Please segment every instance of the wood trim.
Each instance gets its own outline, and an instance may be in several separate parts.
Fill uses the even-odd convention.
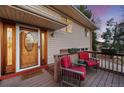
[[[47,37],[48,39],[47,35],[47,31],[42,31],[42,28],[40,34],[40,38],[41,42],[40,40],[41,46],[41,51],[40,49],[41,57],[41,65],[46,65],[47,63]],[[44,33],[44,39],[45,37],[44,41],[45,39],[44,43],[45,41],[44,48],[44,52],[45,50],[44,55],[44,63],[42,63],[42,33]]]
[[[1,74],[2,68],[3,57],[2,53],[3,49],[2,45],[3,47],[3,24],[4,23],[0,22],[0,77],[2,73]]]
[[[1,55],[2,53],[1,58],[1,75],[3,75],[4,67],[4,43],[3,34],[4,36],[3,31],[4,31],[3,28],[3,22],[2,24],[1,28],[2,26],[1,33]]]
[[[23,30],[32,31],[35,32],[33,31],[38,31],[38,29],[27,27],[20,26],[20,30]]]
[[[14,59],[13,58],[14,64],[14,70],[16,73],[16,25],[14,25],[13,38],[13,57]]]
[[[45,64],[47,64],[47,51],[48,53],[47,48],[48,50],[47,43],[47,38],[48,40],[47,34],[48,34],[46,30],[45,35],[45,45],[44,43],[45,52],[44,57],[45,55]]]
[[[12,51],[12,56],[13,54],[12,59],[13,65],[14,67],[13,68],[15,73],[16,65],[16,29],[14,24],[12,23],[13,24],[9,23],[11,24],[5,23],[3,23],[3,30],[2,35],[3,33],[2,39],[2,43],[1,41],[2,45],[2,64],[1,62],[2,67],[2,71],[1,71],[3,76],[3,73],[4,75],[6,71],[5,70],[5,66],[7,65],[6,61],[7,63],[7,57],[6,59],[7,51],[7,41],[6,32],[7,34],[6,30],[7,26],[10,27],[14,28],[13,29],[13,40],[12,38],[13,42],[12,40],[13,44]]]

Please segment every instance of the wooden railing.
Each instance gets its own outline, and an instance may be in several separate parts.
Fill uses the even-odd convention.
[[[92,57],[94,57],[99,60],[100,64],[99,66],[100,68],[112,71],[119,73],[124,74],[124,54],[110,54],[112,55],[101,53],[103,52],[99,52],[87,51],[90,55]]]
[[[91,55],[89,56],[95,58],[98,60],[99,60],[100,63],[99,68],[106,70],[112,71],[120,74],[124,75],[124,54],[112,54],[114,55],[105,54],[101,52],[88,51],[84,51],[87,52]],[[59,63],[62,56],[66,55],[70,55],[70,56],[74,54],[76,54],[78,55],[78,53],[73,53],[73,54],[65,53],[67,54],[54,55],[55,62],[54,69],[54,80],[57,81],[58,79],[58,75],[60,72],[60,64]]]
[[[64,83],[65,84],[71,86],[76,86],[76,87],[81,85],[81,76],[85,73],[78,71],[67,68],[65,68],[61,67],[60,70],[60,77],[61,85],[62,87]]]

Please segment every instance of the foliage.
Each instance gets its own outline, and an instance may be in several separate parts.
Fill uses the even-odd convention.
[[[111,19],[106,22],[106,32],[103,32],[102,38],[105,40],[104,44],[104,48],[108,48],[109,49],[114,48],[115,42],[115,37],[114,37],[116,33],[117,28],[117,24],[112,17]]]
[[[96,39],[97,37],[96,32],[92,32],[92,49],[95,51],[97,51],[97,47],[96,47],[98,43]]]
[[[122,27],[123,27],[124,27],[124,23],[122,26],[121,28],[121,25],[120,27],[118,23],[117,25],[117,23],[112,17],[111,19],[107,21],[106,25],[107,27],[106,28],[106,32],[103,33],[102,37],[105,41],[104,44],[104,48],[112,49],[112,48],[117,50],[119,52],[124,52],[124,29]]]
[[[92,15],[92,14],[91,10],[87,9],[87,6],[83,5],[81,5],[77,7],[86,17],[87,15],[87,18],[91,19]]]
[[[119,52],[124,53],[124,23],[121,28],[121,26],[118,26],[118,29],[116,33],[115,39],[116,39],[115,43],[115,47]]]

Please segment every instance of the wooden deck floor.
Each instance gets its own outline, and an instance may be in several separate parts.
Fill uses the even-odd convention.
[[[23,75],[8,79],[0,81],[0,87],[59,87],[60,85],[55,83],[53,80],[53,78],[52,74],[51,74],[47,71],[45,70],[40,71],[42,72],[37,72],[37,75],[36,73],[31,75],[30,74],[28,75]],[[113,73],[101,70],[98,70],[97,74],[94,70],[91,69],[87,71],[87,76],[86,80],[82,82],[81,86],[84,87],[124,87],[124,77]]]
[[[8,79],[0,81],[0,87],[50,87],[48,86],[52,87],[54,86],[54,88],[57,84],[54,82],[53,78],[54,77],[45,70],[41,70],[43,71],[36,72],[36,74],[33,73],[25,75],[17,76],[13,78]]]
[[[124,87],[124,77],[117,74],[102,70],[98,70],[97,74],[96,72],[92,70],[88,70],[90,71],[87,71],[87,76],[86,80],[82,82],[81,86],[84,87]]]

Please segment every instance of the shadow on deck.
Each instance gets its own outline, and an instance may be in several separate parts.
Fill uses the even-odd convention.
[[[17,76],[13,78],[8,79],[0,81],[0,87],[59,87],[60,85],[54,82],[53,77],[53,75],[46,70],[41,70],[35,73],[32,73],[28,74],[28,73],[24,75]],[[87,72],[87,76],[85,80],[85,81],[82,82],[81,86],[84,87],[124,87],[124,77],[114,73],[109,72],[102,70],[98,70],[97,74],[94,70],[90,69]]]

